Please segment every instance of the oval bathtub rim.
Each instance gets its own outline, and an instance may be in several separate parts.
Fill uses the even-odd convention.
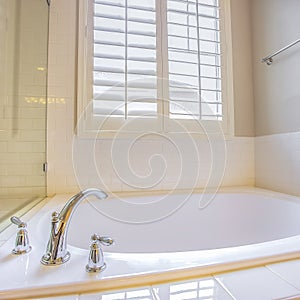
[[[210,276],[213,274],[217,274],[255,267],[260,267],[268,264],[291,260],[300,258],[300,235],[257,244],[226,248],[222,248],[220,252],[235,248],[243,249],[247,249],[252,252],[251,248],[256,246],[264,248],[269,248],[270,254],[265,256],[258,255],[238,260],[220,263],[212,263],[200,266],[191,266],[178,269],[176,268],[164,271],[140,273],[131,275],[120,275],[105,278],[51,285],[47,285],[3,290],[0,291],[0,299],[14,299],[18,298],[23,299],[37,297],[48,297],[110,291],[151,285]],[[300,199],[298,197],[257,188],[249,187],[240,187],[236,188],[223,188],[218,192],[227,193],[246,193],[257,194],[263,196],[273,197],[298,203],[300,203]],[[125,192],[120,194],[128,196],[137,195],[136,193]],[[120,255],[120,253],[108,253],[107,256],[113,259],[113,255]],[[42,206],[37,213],[41,212],[45,212],[45,206]],[[282,247],[286,249],[287,245],[290,250],[283,253]],[[208,251],[217,251],[216,250],[199,250],[204,253]],[[126,255],[131,253],[121,253],[121,255]],[[190,251],[197,255],[197,251]],[[49,203],[49,198],[44,202]],[[160,190],[155,194],[161,194]],[[54,205],[58,202],[53,201]],[[55,285],[55,291],[52,290]],[[98,285],[101,281],[101,286]]]
[[[207,277],[224,273],[237,271],[250,268],[262,267],[268,264],[283,262],[300,258],[300,245],[299,248],[293,251],[289,251],[285,253],[275,253],[272,255],[257,257],[248,259],[236,260],[235,262],[217,263],[209,265],[194,267],[183,268],[157,272],[141,273],[131,275],[107,277],[106,278],[59,284],[16,289],[4,290],[0,290],[0,299],[26,299],[42,297],[51,297],[77,295],[88,293],[97,293],[121,290],[168,283]],[[300,235],[286,239],[295,239],[294,243],[300,244]],[[281,243],[281,240],[274,241],[275,242]],[[52,290],[55,285],[55,291]],[[250,247],[248,246],[240,246],[243,247]]]

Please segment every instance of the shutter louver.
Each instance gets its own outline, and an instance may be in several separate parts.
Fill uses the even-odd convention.
[[[93,92],[94,96],[93,107],[94,114],[102,116],[121,116],[124,118],[131,116],[145,116],[149,117],[157,115],[157,76],[156,53],[156,19],[155,0],[141,0],[137,1],[131,0],[94,0],[94,33]]]
[[[169,110],[170,118],[179,119],[222,120],[221,78],[220,26],[218,0],[168,0],[167,16],[168,38],[169,85],[169,91],[170,101]]]

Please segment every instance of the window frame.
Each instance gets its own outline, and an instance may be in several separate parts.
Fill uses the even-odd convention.
[[[234,115],[232,49],[230,0],[220,0],[220,25],[221,65],[222,99],[222,107],[223,121],[195,120],[179,119],[173,120],[168,117],[169,107],[168,102],[161,99],[168,99],[168,68],[168,40],[161,37],[168,36],[167,27],[167,0],[156,0],[157,66],[157,76],[158,80],[157,87],[157,108],[158,112],[163,111],[163,116],[159,112],[156,118],[141,118],[138,120],[139,130],[136,130],[136,121],[132,123],[132,127],[127,120],[133,118],[137,120],[137,117],[130,117],[126,120],[123,118],[107,118],[103,123],[103,118],[99,118],[93,114],[93,108],[92,101],[88,100],[93,98],[93,80],[92,72],[87,72],[93,68],[93,32],[92,22],[88,22],[89,18],[93,18],[93,0],[88,0],[84,1],[78,0],[77,57],[77,71],[76,130],[77,135],[84,137],[94,137],[99,136],[99,128],[101,128],[101,137],[113,137],[126,124],[126,132],[122,132],[122,136],[134,134],[141,132],[150,131],[154,133],[176,134],[180,134],[183,128],[190,133],[203,135],[203,131],[199,132],[199,128],[201,127],[213,134],[217,125],[225,136],[233,136],[234,128]]]

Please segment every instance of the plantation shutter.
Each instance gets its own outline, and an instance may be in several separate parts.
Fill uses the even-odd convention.
[[[94,115],[121,117],[125,119],[132,116],[155,117],[157,114],[157,74],[156,51],[156,23],[155,0],[94,0],[94,46],[93,77],[93,111]]]
[[[168,54],[169,78],[169,117],[175,119],[222,120],[221,78],[221,60],[220,37],[219,0],[167,0]]]

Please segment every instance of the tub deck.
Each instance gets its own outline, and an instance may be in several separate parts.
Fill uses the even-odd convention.
[[[108,268],[101,274],[89,274],[84,271],[87,260],[88,251],[77,247],[70,246],[71,260],[63,266],[47,267],[40,264],[40,259],[43,254],[48,238],[48,233],[41,229],[41,221],[45,215],[50,215],[57,207],[61,208],[71,195],[59,195],[44,204],[28,222],[28,229],[33,250],[28,254],[20,256],[14,256],[10,254],[14,243],[14,234],[0,249],[1,270],[0,275],[0,299],[13,299],[25,297],[40,297],[66,295],[122,289],[194,278],[205,277],[210,275],[252,267],[256,267],[277,262],[300,258],[300,236],[294,236],[262,243],[218,249],[170,253],[113,253],[105,252],[105,260]],[[279,197],[288,202],[299,202],[298,198],[257,189],[244,188],[246,189],[237,189],[233,191],[268,195],[272,197]]]

